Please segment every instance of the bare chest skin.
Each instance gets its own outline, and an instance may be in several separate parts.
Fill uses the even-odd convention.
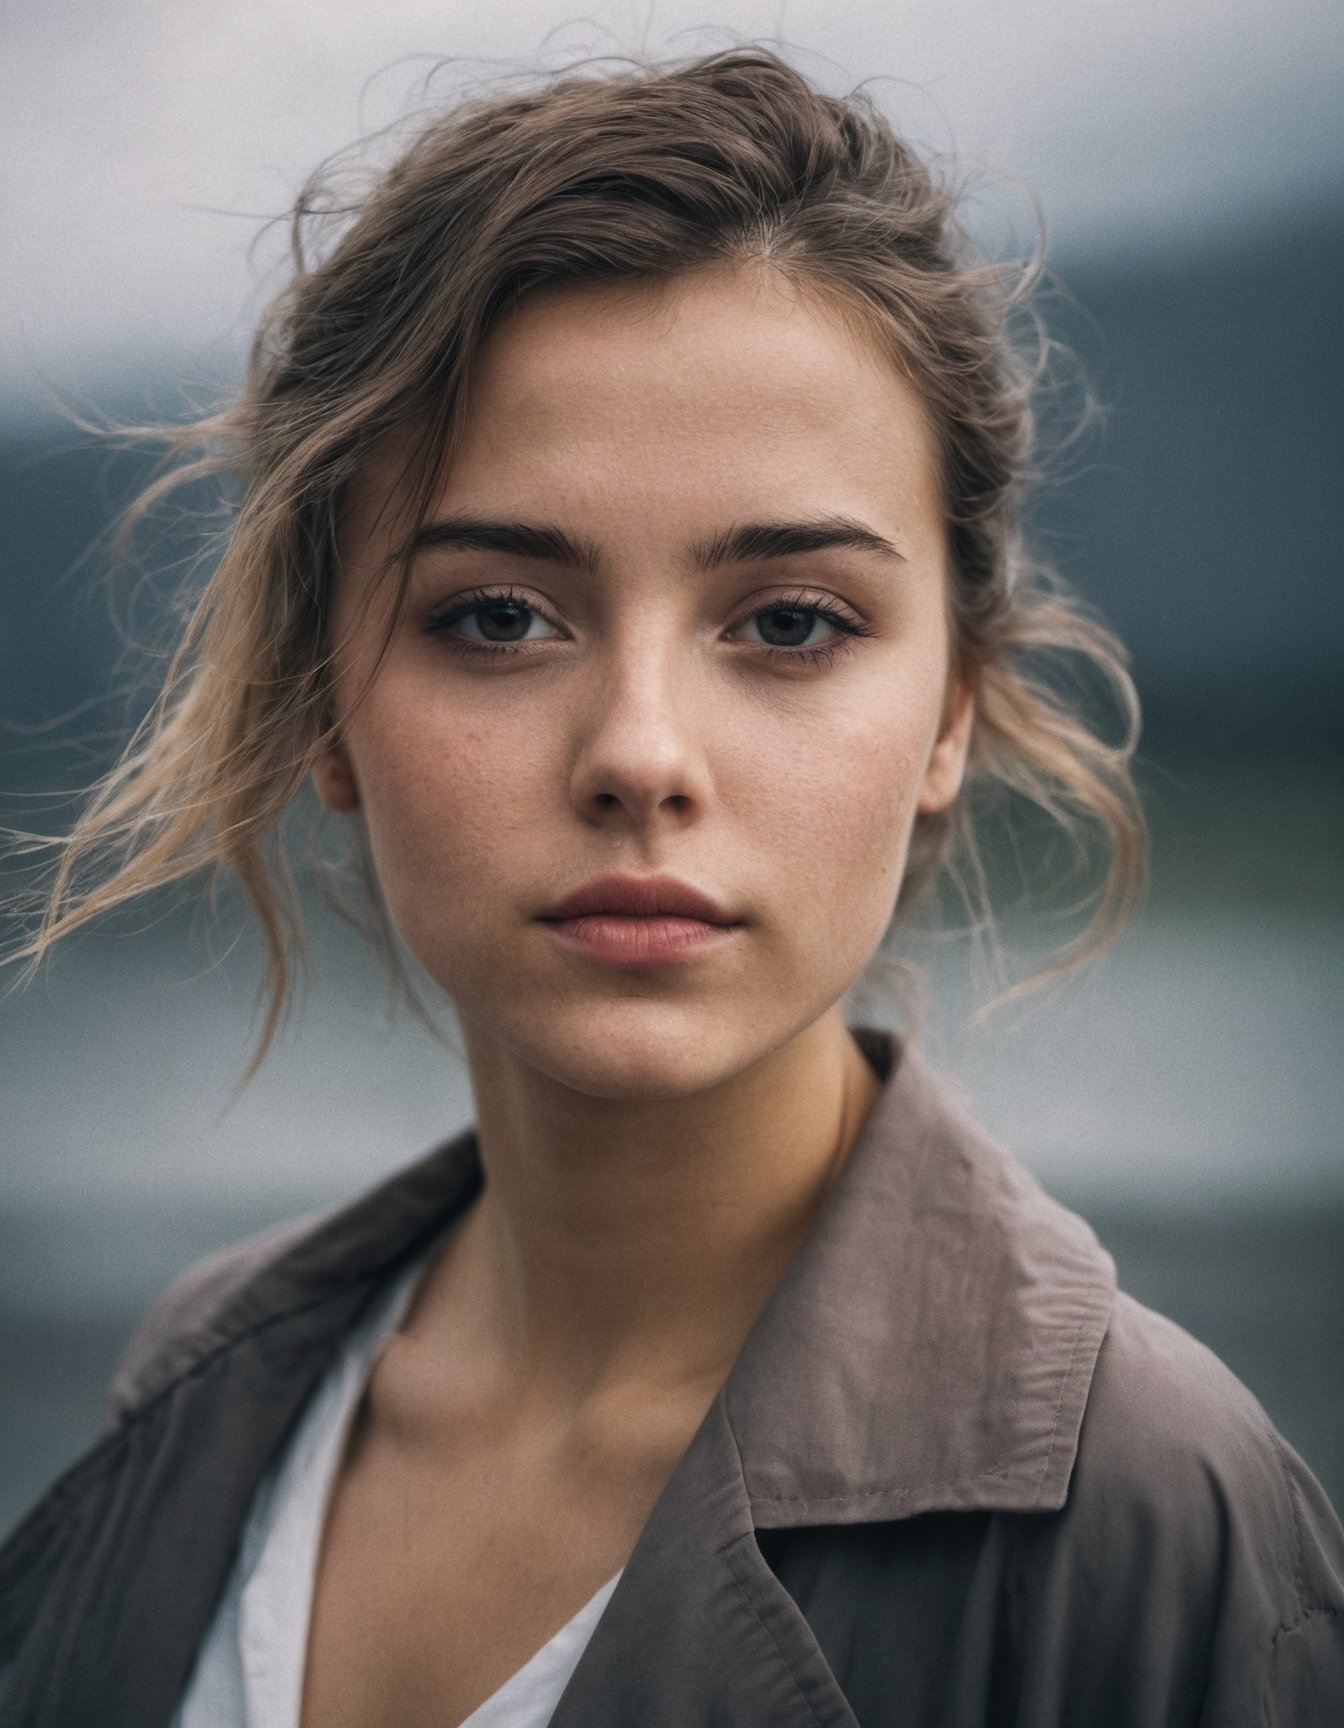
[[[301,1723],[311,1728],[455,1728],[539,1649],[626,1562],[659,1494],[713,1397],[712,1387],[694,1400],[609,1411],[599,1434],[488,1400],[457,1406],[427,1389],[426,1366],[415,1344],[397,1337],[375,1370],[330,1501],[319,1564],[308,1644]]]

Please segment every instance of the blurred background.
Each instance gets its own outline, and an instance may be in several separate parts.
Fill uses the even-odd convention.
[[[413,0],[220,0],[208,9],[144,0],[54,0],[0,20],[6,254],[0,310],[0,821],[27,827],[59,824],[66,793],[108,762],[114,733],[145,701],[128,635],[149,635],[194,546],[188,528],[169,522],[133,572],[107,580],[106,530],[153,464],[81,433],[58,403],[100,420],[181,414],[238,378],[251,320],[282,277],[283,235],[269,228],[322,156],[405,113],[437,58],[459,59],[433,90],[606,53],[690,54],[744,39],[780,41],[827,88],[867,84],[898,126],[926,150],[985,159],[1003,172],[976,183],[971,225],[997,255],[1032,245],[1031,187],[1050,233],[1049,329],[1078,354],[1107,413],[1067,456],[1036,510],[1038,538],[1130,645],[1147,719],[1140,769],[1153,826],[1153,887],[1144,912],[1104,964],[1036,1004],[972,1025],[974,958],[964,940],[924,945],[933,983],[926,1042],[987,1120],[1056,1194],[1089,1216],[1131,1290],[1209,1342],[1248,1383],[1339,1504],[1344,1498],[1344,1092],[1339,963],[1344,947],[1344,755],[1340,313],[1344,143],[1339,12],[1314,0],[1197,0],[824,3],[591,5],[580,22],[561,0],[503,0],[490,8]],[[97,1431],[104,1382],[138,1314],[178,1269],[243,1230],[351,1195],[466,1120],[470,1108],[458,1060],[413,1019],[395,1016],[355,938],[317,908],[308,1004],[249,1089],[236,1088],[256,1028],[257,946],[227,898],[213,933],[199,906],[178,898],[74,942],[25,992],[0,997],[0,1526]],[[1052,934],[1047,923],[1008,919],[1020,969]]]

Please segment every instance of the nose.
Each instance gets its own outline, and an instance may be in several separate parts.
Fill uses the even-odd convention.
[[[571,790],[574,806],[586,820],[605,826],[625,824],[641,828],[662,820],[681,825],[694,820],[709,805],[710,777],[706,752],[706,711],[693,671],[664,645],[647,640],[642,644],[627,644],[594,663],[576,728]]]

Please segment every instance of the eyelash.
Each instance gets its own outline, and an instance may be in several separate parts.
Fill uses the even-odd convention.
[[[748,622],[774,612],[806,612],[824,620],[841,633],[842,640],[832,640],[814,647],[789,649],[767,644],[758,644],[758,648],[776,662],[787,662],[795,666],[801,661],[817,666],[833,664],[838,651],[850,651],[853,639],[871,636],[875,633],[873,626],[862,619],[801,589],[777,598],[752,612],[744,622]]]
[[[450,635],[452,628],[464,618],[491,605],[514,605],[545,618],[541,610],[511,588],[479,589],[459,597],[431,614],[425,625],[426,635],[441,637],[450,649],[467,657],[495,658],[510,655],[526,645],[476,641]]]
[[[490,605],[515,605],[553,623],[539,607],[509,587],[498,589],[479,589],[461,596],[431,615],[425,626],[426,635],[442,638],[449,649],[465,657],[498,660],[529,649],[530,644],[490,643],[451,635],[452,627],[469,615]],[[778,598],[748,614],[743,624],[775,612],[805,612],[824,620],[845,637],[853,639],[874,635],[872,625],[801,589]],[[774,661],[798,666],[800,662],[816,666],[833,664],[837,651],[849,651],[850,642],[833,640],[810,648],[784,648],[769,644],[756,644],[756,649]]]

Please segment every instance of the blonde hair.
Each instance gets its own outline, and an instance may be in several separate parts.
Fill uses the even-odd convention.
[[[918,820],[897,912],[904,912],[955,851],[976,896],[984,888],[971,805],[976,786],[1010,788],[1074,834],[1090,826],[1102,835],[1110,859],[1090,922],[1057,956],[1054,971],[1098,951],[1122,925],[1142,882],[1145,838],[1130,767],[1138,710],[1121,645],[1024,550],[1020,516],[1033,445],[1032,369],[1012,338],[1029,279],[977,261],[954,223],[955,199],[864,98],[829,98],[772,52],[750,48],[683,63],[558,77],[535,88],[464,102],[431,120],[363,198],[345,205],[315,177],[293,209],[294,275],[263,317],[241,393],[223,410],[165,434],[178,463],[137,501],[140,516],[182,482],[223,470],[243,487],[227,544],[198,601],[154,707],[59,847],[40,925],[20,953],[36,962],[63,936],[113,907],[203,867],[236,875],[260,921],[268,956],[269,1006],[253,1066],[265,1051],[290,993],[303,927],[279,821],[323,746],[338,532],[347,488],[383,437],[412,421],[425,429],[414,482],[421,508],[454,447],[477,354],[499,311],[544,282],[674,278],[696,268],[758,261],[828,295],[858,316],[922,394],[936,432],[950,539],[955,657],[977,700],[968,788],[951,812]],[[1118,742],[1099,736],[1050,668],[1085,662],[1108,688],[1123,725]]]

